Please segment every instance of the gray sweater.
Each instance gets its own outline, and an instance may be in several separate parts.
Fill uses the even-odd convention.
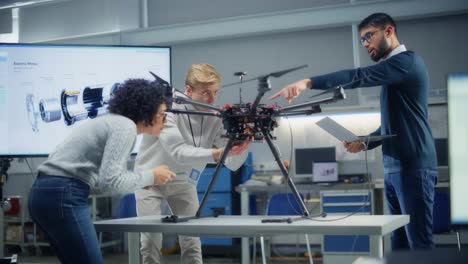
[[[221,137],[225,132],[220,118],[211,116],[206,116],[179,114],[168,113],[165,126],[159,137],[150,135],[144,135],[138,153],[134,169],[143,171],[150,168],[161,165],[168,165],[170,169],[176,173],[175,183],[188,180],[188,174],[192,168],[202,171],[208,163],[215,163],[212,156],[212,148],[219,148],[225,146],[227,140]],[[238,156],[228,156],[225,163],[226,167],[232,170],[238,169],[243,163],[247,157],[248,151],[246,151]],[[174,103],[172,108],[184,110],[194,110],[193,106],[189,105],[179,105]],[[190,123],[192,128],[190,130]]]
[[[121,115],[108,114],[85,122],[74,128],[69,136],[60,144],[56,148],[45,162],[39,166],[38,171],[44,174],[67,177],[78,179],[88,184],[93,191],[97,189],[102,192],[107,192],[111,191],[124,192],[134,191],[135,189],[154,184],[154,181],[151,169],[133,172],[127,170],[127,161],[130,155],[136,139],[137,131],[135,123],[131,120]]]

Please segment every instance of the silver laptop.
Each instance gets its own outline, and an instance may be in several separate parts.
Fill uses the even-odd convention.
[[[335,121],[328,117],[326,117],[316,122],[317,125],[332,135],[340,141],[344,141],[348,142],[359,141],[371,142],[383,140],[397,135],[394,134],[390,135],[367,136],[358,136]]]

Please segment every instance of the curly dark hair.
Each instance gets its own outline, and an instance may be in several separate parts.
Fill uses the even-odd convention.
[[[128,79],[121,85],[119,87],[110,100],[109,103],[108,109],[110,113],[118,114],[126,117],[132,120],[137,124],[142,121],[143,121],[145,125],[152,125],[152,121],[154,116],[157,112],[161,104],[164,103],[164,87],[153,82],[143,79]]]

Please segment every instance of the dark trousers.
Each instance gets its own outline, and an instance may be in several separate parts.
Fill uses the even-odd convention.
[[[403,228],[400,228],[393,232],[391,236],[392,249],[396,250],[401,249],[407,249],[434,248],[434,244],[432,235],[433,221],[433,210],[435,186],[437,182],[438,175],[437,170],[427,169],[411,170],[394,173],[385,174],[385,193],[388,209],[392,215],[406,214],[410,216],[410,223]]]
[[[81,181],[70,178],[46,175],[38,177],[34,183],[30,192],[28,202],[30,215],[32,219],[44,232],[52,247],[55,251],[61,263],[84,263],[91,264],[98,263],[103,263],[103,261],[94,226],[92,222],[91,215],[88,203],[89,190],[89,186]]]

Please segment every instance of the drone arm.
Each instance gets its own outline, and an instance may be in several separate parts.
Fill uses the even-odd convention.
[[[219,113],[203,111],[189,110],[184,110],[172,109],[166,111],[169,112],[176,114],[185,114],[194,115],[211,116],[217,116],[221,115]]]
[[[307,107],[311,107],[318,106],[325,103],[328,103],[336,101],[334,98],[327,98],[319,100],[318,100],[294,105],[282,108],[279,109],[281,113],[287,113],[292,110],[295,110]]]
[[[284,113],[281,113],[277,116],[288,116],[305,115],[310,115],[315,113],[319,113],[322,112],[320,106],[316,105],[317,106],[312,106],[312,109],[302,110],[294,110],[288,111]]]
[[[212,105],[203,103],[186,98],[177,96],[174,98],[174,102],[178,104],[189,104],[199,106],[205,108],[214,110],[219,112],[223,111],[220,108]]]
[[[334,89],[333,90],[333,95],[330,97],[319,100],[298,104],[286,107],[280,108],[280,113],[285,113],[289,111],[303,108],[312,106],[318,106],[321,104],[329,103],[338,101],[346,98],[343,88],[340,86]]]

